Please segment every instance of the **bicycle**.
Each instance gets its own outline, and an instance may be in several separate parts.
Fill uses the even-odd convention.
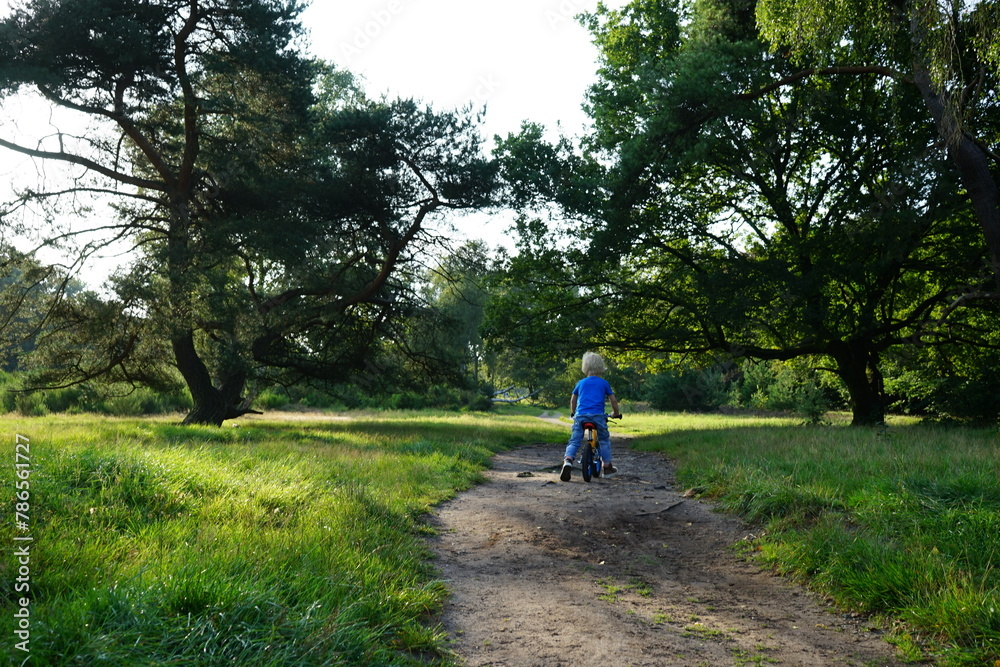
[[[599,478],[604,476],[603,471],[604,462],[600,455],[596,424],[592,422],[588,421],[583,423],[584,434],[582,446],[581,463],[583,477],[584,481],[589,483],[592,478]],[[613,419],[621,419],[622,414],[609,416]]]

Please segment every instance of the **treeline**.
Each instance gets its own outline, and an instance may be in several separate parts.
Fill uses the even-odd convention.
[[[343,384],[303,382],[284,385],[251,380],[252,404],[256,410],[436,409],[457,410],[490,410],[497,402],[525,399],[548,406],[566,407],[571,389],[580,377],[579,360],[572,346],[551,337],[543,348],[534,350],[510,344],[525,325],[509,322],[510,303],[502,289],[511,281],[511,265],[521,259],[495,254],[481,242],[466,244],[427,270],[417,289],[424,307],[397,322],[394,336],[383,338],[367,360],[367,372]],[[685,358],[617,350],[604,350],[612,364],[607,376],[629,409],[692,412],[747,411],[792,414],[815,424],[825,421],[829,412],[849,410],[851,397],[835,376],[801,359],[790,361],[737,359],[724,355]],[[192,408],[191,397],[168,357],[152,360],[145,370],[147,380],[109,382],[105,377],[45,390],[41,382],[51,371],[46,359],[63,351],[46,349],[47,332],[60,326],[52,300],[60,300],[61,308],[82,309],[99,298],[81,284],[59,278],[59,271],[38,265],[30,269],[48,278],[34,282],[34,291],[24,292],[24,283],[6,282],[5,299],[17,298],[21,339],[10,339],[2,355],[3,369],[0,373],[0,411],[32,415],[66,412],[92,412],[111,415],[142,415],[187,412]],[[993,349],[956,345],[947,356],[936,347],[914,354],[912,348],[882,359],[883,394],[888,412],[918,416],[937,422],[995,423],[1000,415],[1000,378],[993,372],[1000,360]],[[23,256],[18,259],[22,270],[30,263]]]
[[[21,3],[0,25],[0,96],[31,95],[94,129],[0,142],[2,148],[76,170],[23,192],[0,211],[3,229],[39,248],[58,247],[71,256],[66,268],[51,267],[5,243],[0,268],[0,344],[20,393],[6,402],[29,410],[98,409],[160,395],[163,409],[186,409],[186,423],[215,424],[285,401],[302,405],[486,408],[502,389],[564,405],[582,351],[596,348],[616,364],[618,393],[624,398],[671,410],[757,409],[794,411],[815,422],[829,409],[847,409],[856,425],[880,424],[891,411],[984,422],[997,420],[1000,247],[1000,65],[995,2],[975,3],[948,13],[916,3],[856,3],[858,11],[802,0],[791,14],[753,0],[638,1],[582,16],[601,54],[596,81],[584,101],[594,125],[583,137],[558,137],[530,122],[487,150],[476,110],[439,111],[412,99],[370,99],[352,75],[303,52],[298,3],[165,0],[142,2],[68,1]],[[518,249],[509,255],[475,243],[455,247],[446,230],[456,211],[514,210]],[[77,266],[111,244],[127,244],[126,263],[100,290],[74,282]],[[800,33],[791,16],[811,16],[821,9],[830,31]]]

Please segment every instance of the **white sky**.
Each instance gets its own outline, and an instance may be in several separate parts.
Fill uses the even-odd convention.
[[[534,120],[553,128],[560,121],[565,132],[576,135],[586,120],[581,108],[586,87],[594,80],[596,52],[585,29],[573,17],[582,11],[594,11],[597,0],[507,0],[503,2],[470,2],[466,0],[367,0],[349,3],[335,0],[314,0],[303,19],[312,32],[312,52],[365,77],[370,94],[384,93],[421,99],[443,109],[472,103],[476,106],[487,105],[486,136],[516,131],[522,120]]]
[[[483,131],[486,138],[516,132],[523,120],[531,120],[570,135],[581,134],[587,119],[581,108],[586,89],[594,81],[596,51],[587,32],[574,18],[578,13],[595,10],[598,0],[507,0],[500,2],[457,0],[313,0],[302,19],[311,33],[310,52],[362,76],[370,96],[413,97],[442,111],[471,104],[476,108],[487,107]],[[501,244],[509,215],[488,219],[480,217],[461,225],[470,236]],[[0,150],[0,178],[6,180],[35,169],[22,158],[13,158]],[[625,0],[605,0],[607,6],[621,7]],[[13,111],[9,105],[0,110],[9,120]],[[0,0],[0,13],[6,13],[7,0]]]

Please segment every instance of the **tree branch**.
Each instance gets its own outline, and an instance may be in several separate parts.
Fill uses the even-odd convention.
[[[790,85],[809,77],[814,76],[836,75],[843,74],[849,75],[876,74],[893,78],[906,83],[913,83],[913,80],[897,70],[881,66],[845,66],[843,67],[809,68],[783,78],[755,91],[738,94],[734,97],[744,100],[750,100],[758,98],[782,87]]]
[[[160,191],[165,189],[162,182],[135,177],[107,167],[95,161],[74,154],[61,151],[56,152],[33,149],[10,142],[4,139],[0,139],[0,147],[5,148],[32,157],[43,159],[49,159],[78,165],[124,184],[132,185],[136,187]]]
[[[183,94],[185,135],[184,152],[177,181],[179,186],[185,191],[189,188],[199,150],[199,133],[197,111],[198,100],[188,73],[186,60],[187,52],[187,40],[193,33],[200,19],[200,9],[198,0],[189,0],[190,14],[183,27],[174,38],[174,65]]]

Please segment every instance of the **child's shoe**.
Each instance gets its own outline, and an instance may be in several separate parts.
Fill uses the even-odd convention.
[[[611,464],[605,464],[603,467],[602,476],[607,477],[614,474],[618,472],[618,469]]]
[[[560,478],[561,481],[566,482],[570,481],[572,473],[572,466],[573,460],[568,457],[564,459],[564,463],[561,471]]]

